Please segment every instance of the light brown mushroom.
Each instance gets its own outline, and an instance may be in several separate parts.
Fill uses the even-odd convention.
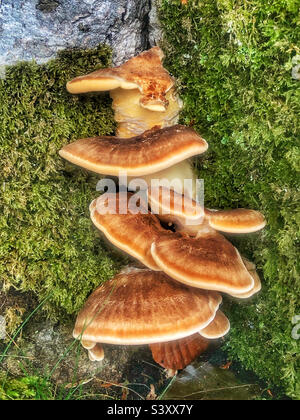
[[[153,359],[159,364],[173,373],[173,376],[177,370],[185,368],[188,365],[197,357],[207,350],[212,339],[217,339],[225,336],[230,331],[230,323],[226,316],[219,310],[218,310],[212,322],[206,327],[197,333],[179,340],[162,343],[150,344],[149,346],[152,352]]]
[[[166,234],[161,234],[151,246],[151,250],[153,258],[157,265],[167,274],[174,279],[190,286],[210,290],[215,290],[231,294],[240,294],[249,292],[254,286],[254,280],[247,270],[237,249],[226,239],[220,234],[210,228],[204,227],[195,238],[180,233]]]
[[[226,210],[222,210],[214,211],[206,210],[206,216],[209,220],[209,223],[211,227],[219,231],[230,233],[249,233],[258,231],[264,228],[266,224],[266,221],[263,215],[259,212],[254,210],[239,208],[240,209]]]
[[[242,257],[245,266],[249,273],[252,277],[254,281],[254,285],[252,289],[249,292],[240,294],[229,294],[232,296],[241,299],[247,299],[253,296],[258,293],[261,289],[261,282],[259,277],[256,271],[256,267],[255,264],[247,260],[246,258]]]
[[[173,190],[163,186],[155,187],[155,186],[148,189],[148,198],[151,209],[155,209],[155,214],[170,216],[181,218],[185,221],[187,220],[191,222],[195,221],[198,224],[200,224],[204,215],[204,208],[195,200],[189,197],[185,197],[184,195],[180,194]]]
[[[94,342],[83,340],[81,340],[81,343],[84,348],[88,350],[90,350],[94,348],[96,344]]]
[[[229,332],[230,328],[230,323],[228,319],[221,310],[218,310],[214,319],[207,327],[203,329],[199,332],[202,337],[209,339],[217,339],[223,337]]]
[[[182,339],[203,330],[214,319],[222,299],[218,293],[196,289],[192,289],[179,283],[175,282],[163,273],[145,269],[133,269],[118,275],[113,279],[105,283],[93,292],[78,315],[73,333],[74,338],[89,342],[131,345],[152,344]]]
[[[67,83],[67,89],[72,93],[79,93],[109,91],[113,101],[113,107],[117,124],[117,137],[124,139],[140,135],[154,127],[162,128],[171,127],[177,124],[182,103],[175,91],[174,80],[162,66],[163,52],[159,47],[155,47],[133,58],[123,65],[116,68],[98,70],[88,75],[78,77]],[[150,186],[151,178],[159,179],[163,182],[176,180],[174,188],[180,192],[184,179],[193,179],[194,186],[184,191],[192,197],[195,193],[195,177],[190,160],[186,159],[167,169],[159,170],[155,175],[151,174],[141,176]]]
[[[148,201],[152,212],[158,216],[160,220],[166,223],[173,224],[175,225],[176,231],[186,233],[192,236],[196,236],[200,228],[203,228],[205,209],[194,199],[186,195],[179,193],[172,189],[162,186],[151,186],[148,190]]]
[[[98,229],[103,232],[106,237],[112,244],[138,260],[148,267],[154,270],[160,270],[154,261],[151,252],[151,245],[159,235],[165,232],[157,218],[149,212],[147,208],[141,208],[140,212],[136,214],[136,209],[131,207],[130,202],[132,194],[111,194],[107,193],[105,196],[101,196],[90,204],[90,212],[91,220]],[[109,200],[115,201],[116,208],[108,209]],[[123,208],[122,212],[126,214],[120,214],[120,208]]]
[[[141,134],[155,126],[158,126],[162,128],[171,126],[178,123],[179,112],[182,107],[182,102],[178,97],[175,91],[174,80],[163,67],[162,62],[164,55],[162,51],[159,47],[155,47],[131,59],[122,65],[114,68],[101,69],[87,75],[77,77],[66,84],[67,88],[70,93],[77,94],[91,92],[98,92],[109,91],[113,101],[112,105],[115,113],[115,119],[118,124],[117,129],[117,136],[121,138],[129,138]]]
[[[223,229],[226,223],[215,223],[214,217],[218,218],[219,213],[221,222],[225,218],[227,222],[231,224],[230,232],[237,233],[252,232],[261,228],[266,224],[263,215],[257,211],[241,209],[229,211],[217,211],[207,210],[194,200],[192,198],[184,196],[170,189],[162,187],[153,187],[148,189],[148,200],[151,210],[154,214],[158,214],[159,219],[165,223],[174,224],[176,231],[193,237],[205,235],[209,233],[214,234],[216,228]],[[245,267],[253,279],[254,283],[252,288],[246,292],[231,292],[230,295],[244,299],[249,298],[261,290],[261,283],[258,275],[255,270],[255,265],[242,257]],[[228,232],[230,227],[227,227]]]
[[[168,103],[166,95],[174,85],[174,80],[162,66],[163,52],[159,47],[154,47],[131,59],[122,65],[114,68],[101,69],[87,75],[77,77],[66,84],[69,92],[74,94],[90,92],[108,91],[120,88],[127,90],[138,89],[141,95],[139,101],[141,106],[152,111],[162,112],[166,110]]]
[[[160,187],[152,187],[148,189],[148,196],[150,207],[154,209],[155,214],[158,214],[160,219],[165,222],[169,221],[175,224],[177,231],[186,233],[192,236],[196,236],[198,232],[205,224],[215,230],[230,233],[251,233],[263,229],[266,224],[265,218],[260,212],[250,209],[216,210],[209,210],[200,205],[197,201],[192,198],[183,195],[171,189]]]
[[[59,151],[60,156],[77,165],[97,173],[107,175],[117,175],[124,170],[128,176],[140,176],[154,173],[170,167],[192,156],[203,153],[207,150],[207,143],[192,129],[181,125],[177,125],[172,127],[163,129],[153,129],[146,132],[141,135],[126,140],[126,143],[119,138],[106,136],[93,138],[81,139],[65,146]]]
[[[96,361],[98,362],[103,360],[104,358],[104,351],[102,345],[98,343],[94,344],[93,348],[88,351],[88,353],[90,361],[94,362]]]
[[[160,365],[166,369],[172,372],[173,376],[177,370],[183,369],[192,362],[196,358],[207,350],[209,346],[209,340],[208,340],[196,333],[188,337],[178,340],[171,341],[163,343],[150,344],[149,346],[151,350],[153,359]]]

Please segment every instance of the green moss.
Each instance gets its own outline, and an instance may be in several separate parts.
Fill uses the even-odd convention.
[[[210,149],[204,159],[199,159],[196,165],[200,178],[205,178],[205,192],[206,206],[214,208],[226,208],[247,207],[261,210],[267,218],[268,226],[262,233],[233,240],[244,254],[256,263],[263,282],[263,290],[259,297],[246,303],[237,302],[227,302],[227,311],[233,327],[226,346],[230,356],[241,361],[243,366],[254,371],[271,385],[280,385],[288,395],[296,398],[300,398],[300,361],[299,342],[292,338],[292,316],[300,314],[299,239],[300,216],[299,211],[299,134],[300,91],[299,82],[291,79],[292,57],[299,52],[299,0],[256,0],[242,1],[220,0],[190,1],[185,6],[179,1],[161,0],[160,14],[165,34],[166,65],[178,81],[185,107],[182,116],[182,122],[189,124],[192,120],[195,127],[208,141]]]
[[[0,401],[7,400],[48,400],[52,399],[51,394],[51,384],[44,379],[37,376],[25,376],[18,378],[13,378],[9,377],[4,373],[0,371]]]
[[[12,286],[21,290],[35,292],[41,300],[51,294],[47,309],[57,316],[75,313],[79,310],[87,296],[97,285],[113,275],[118,267],[118,261],[107,252],[89,220],[88,207],[91,200],[97,196],[96,187],[97,178],[67,163],[59,157],[58,150],[65,144],[78,138],[114,133],[114,124],[110,98],[106,95],[79,97],[68,94],[65,87],[67,81],[77,75],[84,74],[97,68],[109,66],[110,60],[110,50],[102,46],[92,50],[62,52],[57,59],[45,65],[37,65],[33,63],[23,63],[6,69],[6,77],[0,81],[0,151],[1,155],[0,170],[0,227],[1,231],[0,248],[0,279],[6,288]]]

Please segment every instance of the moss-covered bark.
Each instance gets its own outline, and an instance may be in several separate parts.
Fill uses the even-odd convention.
[[[57,317],[77,312],[90,292],[102,281],[112,276],[118,268],[118,264],[104,248],[93,229],[88,216],[88,206],[91,200],[97,196],[96,187],[97,179],[86,172],[67,164],[59,157],[58,152],[62,145],[78,138],[113,133],[114,123],[109,96],[78,97],[68,94],[65,88],[66,82],[75,76],[89,72],[97,67],[104,67],[110,64],[110,50],[105,47],[87,51],[74,51],[61,53],[58,59],[41,66],[31,63],[24,63],[7,69],[5,78],[0,81],[0,197],[0,281],[6,288],[13,286],[23,291],[34,291],[41,300],[50,294],[47,306]],[[61,309],[54,313],[53,308]]]
[[[256,263],[263,279],[263,289],[258,298],[247,303],[227,302],[227,311],[232,323],[232,329],[227,346],[229,353],[270,383],[282,386],[287,394],[296,398],[300,397],[299,341],[292,339],[292,317],[300,314],[299,244],[299,128],[300,82],[291,78],[292,58],[299,50],[299,0],[260,0],[238,1],[222,0],[188,1],[186,6],[179,1],[161,0],[160,5],[160,15],[165,34],[165,48],[168,68],[178,80],[185,106],[181,121],[188,125],[191,121],[211,146],[207,156],[197,162],[198,175],[205,180],[205,192],[206,206],[214,208],[226,208],[246,207],[261,210],[265,215],[269,224],[264,232],[248,238],[234,239],[240,250]]]

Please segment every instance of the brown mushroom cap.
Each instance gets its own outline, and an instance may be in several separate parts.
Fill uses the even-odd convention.
[[[245,293],[251,290],[254,285],[254,280],[248,272],[236,248],[219,233],[212,231],[202,232],[200,237],[194,238],[178,233],[160,235],[152,245],[151,250],[153,258],[159,267],[167,274],[171,277],[189,286],[229,293]]]
[[[90,350],[94,348],[96,344],[96,343],[90,341],[82,340],[81,339],[81,343],[84,348],[88,350]]]
[[[176,225],[177,231],[184,232],[192,236],[196,235],[198,230],[202,228],[203,221],[212,228],[219,231],[230,233],[249,233],[257,231],[263,228],[266,224],[264,217],[259,211],[245,209],[223,210],[211,210],[205,209],[193,199],[185,196],[170,189],[160,187],[159,193],[157,188],[150,188],[148,194],[150,206],[158,210],[159,218],[164,221],[170,221]],[[169,212],[166,204],[170,203]]]
[[[123,65],[113,68],[101,69],[84,76],[80,76],[67,83],[67,90],[71,93],[76,94],[81,93],[112,90],[117,88],[130,89],[139,89],[141,94],[140,102],[141,106],[153,111],[157,111],[161,112],[165,111],[168,105],[166,94],[174,85],[174,80],[162,66],[163,52],[159,47],[154,47],[127,61]]]
[[[154,270],[159,270],[151,254],[151,245],[159,235],[165,232],[157,218],[149,212],[147,208],[141,210],[139,213],[135,214],[135,210],[131,208],[130,202],[131,194],[108,194],[101,196],[90,204],[90,212],[91,220],[98,229],[103,232],[106,237],[111,243],[138,260],[148,267]],[[116,208],[117,214],[113,214],[109,209],[106,215],[105,212],[110,199],[116,201]],[[125,210],[127,214],[118,214],[122,204],[125,206]]]
[[[197,357],[206,351],[209,345],[209,340],[202,337],[198,334],[194,334],[190,336],[179,340],[162,343],[150,344],[149,346],[152,352],[153,359],[164,368],[174,370],[184,369],[188,365]]]
[[[192,198],[191,194],[184,193],[175,191],[171,188],[161,186],[159,187],[152,187],[148,189],[148,201],[151,208],[151,211],[158,215],[159,219],[165,223],[174,224],[177,232],[188,234],[190,236],[196,236],[199,230],[209,226],[206,218],[205,217],[205,210],[197,201]]]
[[[88,351],[89,359],[94,362],[95,361],[102,361],[104,358],[104,351],[102,346],[100,345],[102,344],[96,343],[98,344],[94,344],[94,347]]]
[[[264,228],[266,224],[266,221],[264,217],[260,212],[254,210],[239,208],[241,209],[226,210],[212,211],[206,210],[206,216],[208,217],[210,226],[215,229],[223,232],[232,233],[248,233],[255,232]]]
[[[222,299],[218,293],[201,290],[195,290],[174,281],[163,273],[149,270],[135,269],[131,272],[121,273],[111,280],[106,282],[93,292],[78,315],[73,335],[77,338],[98,343],[103,343],[132,345],[156,343],[180,339],[191,335],[206,327],[214,318]]]
[[[59,151],[60,156],[73,163],[94,172],[107,175],[118,175],[122,171],[126,171],[128,176],[141,176],[154,173],[170,167],[192,156],[203,153],[207,150],[208,144],[191,128],[180,125],[176,125],[162,129],[153,128],[138,136],[127,139],[106,136],[100,137],[81,139],[65,146]]]
[[[232,296],[241,299],[245,299],[249,298],[258,293],[261,289],[261,282],[259,277],[256,271],[256,267],[255,264],[247,260],[246,258],[242,257],[242,259],[246,268],[253,279],[254,281],[254,285],[252,289],[249,292],[240,294],[229,294]]]
[[[163,186],[156,187],[152,187],[148,189],[148,199],[151,209],[155,214],[159,214],[160,219],[164,219],[164,215],[167,221],[171,219],[181,224],[185,224],[189,223],[194,224],[199,224],[203,222],[204,210],[202,206],[190,197],[179,193],[173,190]]]
[[[202,337],[209,339],[216,339],[220,338],[224,336],[229,332],[230,328],[230,323],[228,319],[221,310],[218,310],[214,319],[207,327],[203,329],[199,332]]]

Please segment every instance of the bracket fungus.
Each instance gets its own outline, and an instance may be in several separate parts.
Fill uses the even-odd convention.
[[[148,189],[148,199],[150,206],[162,221],[174,224],[178,235],[162,236],[153,243],[151,252],[158,266],[173,278],[194,287],[204,287],[210,290],[218,290],[229,294],[234,297],[245,299],[252,296],[261,290],[261,282],[253,264],[241,256],[233,245],[217,230],[233,233],[249,233],[257,231],[263,228],[266,222],[262,214],[257,211],[245,209],[227,210],[228,211],[207,210],[194,200],[164,187]],[[191,262],[192,270],[188,272],[187,265],[182,263],[186,260]],[[196,271],[199,263],[200,271]]]
[[[209,339],[217,339],[223,337],[229,332],[230,328],[230,323],[228,319],[221,310],[218,310],[213,321],[205,328],[203,329],[199,332],[202,337]]]
[[[254,264],[246,259],[247,258],[242,257],[244,265],[251,276],[253,278],[254,282],[253,288],[249,291],[245,293],[236,294],[232,293],[230,295],[239,299],[247,299],[258,293],[261,289],[261,282],[256,270],[255,264]]]
[[[164,56],[162,50],[158,47],[154,47],[132,58],[120,66],[112,68],[102,69],[93,72],[87,75],[79,76],[67,83],[67,89],[70,93],[75,94],[109,91],[113,101],[113,107],[118,125],[118,137],[130,137],[134,135],[140,134],[156,125],[163,127],[171,126],[177,123],[179,114],[182,104],[175,91],[175,84],[174,80],[163,66],[162,63]]]
[[[239,209],[227,210],[206,210],[206,216],[209,221],[210,226],[216,230],[228,233],[250,233],[258,231],[264,228],[266,224],[265,219],[261,213],[255,210],[240,208]]]
[[[104,350],[101,344],[97,343],[98,344],[94,344],[94,345],[90,350],[89,348],[88,353],[90,361],[94,362],[96,361],[98,362],[103,360],[104,358]]]
[[[176,371],[184,368],[192,362],[199,356],[207,350],[209,346],[209,340],[204,338],[199,334],[194,334],[185,338],[178,340],[171,341],[163,343],[150,344],[149,346],[151,350],[153,359],[160,365],[166,369],[171,372],[170,376],[173,376]]]
[[[146,207],[141,207],[140,211],[136,214],[136,208],[131,207],[130,200],[131,194],[112,194],[106,193],[105,196],[101,196],[90,204],[90,212],[91,220],[98,229],[103,232],[107,239],[114,245],[127,253],[153,270],[160,270],[153,258],[150,251],[151,245],[159,235],[165,232],[156,216],[151,214]],[[117,204],[115,208],[110,209],[108,204],[110,199]],[[122,215],[119,209],[122,208]]]
[[[190,286],[210,290],[216,290],[221,292],[238,294],[248,292],[253,289],[254,284],[254,280],[247,270],[237,250],[230,242],[217,232],[200,232],[196,238],[190,237],[186,235],[178,233],[160,235],[151,246],[151,252],[154,260],[161,270],[176,280]]]
[[[186,233],[192,236],[196,236],[200,230],[203,230],[205,225],[207,229],[215,230],[226,233],[239,234],[256,232],[264,228],[266,224],[266,220],[260,212],[255,210],[242,208],[229,210],[210,210],[205,208],[193,198],[181,194],[171,189],[161,186],[157,187],[152,187],[148,189],[148,198],[150,207],[158,214],[160,219],[165,222],[170,222],[174,224],[177,231]]]
[[[219,310],[218,310],[212,322],[206,327],[197,333],[181,339],[167,342],[151,344],[149,345],[154,360],[159,364],[170,371],[176,371],[184,368],[192,362],[197,357],[206,351],[209,347],[211,340],[223,337],[230,331],[230,323],[226,316]]]
[[[80,139],[63,147],[59,152],[61,156],[72,163],[102,175],[115,176],[125,173],[129,177],[141,177],[148,185],[148,201],[132,202],[133,194],[126,192],[106,193],[90,204],[90,219],[110,242],[143,264],[143,268],[131,267],[96,289],[91,295],[78,315],[73,334],[88,351],[90,360],[99,361],[103,359],[104,353],[101,343],[124,345],[149,345],[155,361],[172,372],[183,368],[208,348],[210,340],[217,339],[227,334],[231,323],[219,309],[222,299],[220,291],[243,300],[260,291],[261,284],[254,265],[240,255],[237,250],[221,233],[249,233],[259,231],[267,223],[260,212],[246,209],[224,210],[209,210],[195,200],[196,192],[196,181],[189,158],[206,152],[208,145],[192,128],[177,124],[182,103],[176,92],[174,80],[162,64],[164,55],[159,47],[154,47],[118,67],[98,70],[87,75],[76,77],[67,84],[68,91],[73,94],[110,91],[117,124],[116,137],[104,136]],[[175,232],[164,228],[161,222],[174,225]],[[158,186],[153,188],[153,179],[158,180]],[[191,184],[186,188],[184,180],[190,180]],[[110,202],[116,204],[111,210]]]
[[[122,138],[105,136],[92,138],[81,139],[65,146],[59,151],[60,156],[77,165],[97,173],[112,176],[119,175],[120,172],[125,171],[128,176],[140,176],[152,174],[166,169],[190,157],[203,153],[207,150],[207,143],[191,128],[180,125],[175,126],[162,129],[153,128],[140,135],[125,140],[124,142]]]
[[[100,92],[109,91],[113,101],[112,105],[117,125],[117,137],[123,140],[137,136],[155,127],[160,128],[172,127],[178,123],[179,113],[182,107],[182,102],[176,93],[174,80],[163,66],[162,62],[164,57],[162,50],[158,47],[154,47],[127,61],[119,67],[98,70],[87,75],[79,76],[67,83],[67,90],[73,94],[79,94],[91,92]],[[186,179],[190,179],[196,182],[190,160],[185,159],[176,164],[171,160],[170,168],[162,170],[158,169],[154,179],[173,181],[176,177],[182,182]],[[184,192],[192,197],[195,193],[195,184]],[[149,185],[152,177],[148,175],[141,175]],[[180,188],[181,185],[178,181],[174,188]]]
[[[206,341],[200,338],[200,332],[213,322],[222,300],[221,296],[217,293],[203,290],[194,290],[179,283],[175,282],[163,273],[145,269],[131,268],[118,275],[95,290],[88,299],[77,318],[73,334],[74,338],[81,340],[83,347],[88,348],[90,360],[102,360],[104,356],[101,343],[124,345],[132,345],[153,344],[152,353],[158,343],[174,342],[178,349],[173,352],[173,365],[166,368],[181,369],[208,347]],[[184,357],[179,364],[178,358],[180,354],[188,354],[190,358]],[[197,339],[180,341],[197,333]],[[189,349],[193,342],[193,350]]]

